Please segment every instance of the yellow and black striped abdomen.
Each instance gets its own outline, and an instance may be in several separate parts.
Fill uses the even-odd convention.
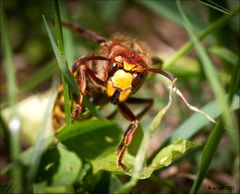
[[[54,130],[56,130],[62,126],[63,124],[64,126],[65,120],[65,116],[64,101],[63,90],[63,86],[62,84],[58,86],[58,91],[57,95],[53,109],[52,116],[52,125]]]
[[[64,103],[63,86],[61,83],[58,87],[58,91],[57,95],[53,109],[52,116],[52,125],[54,130],[56,130],[65,124],[65,112]],[[107,99],[105,93],[102,88],[97,87],[95,84],[93,84],[91,80],[86,75],[86,89],[85,94],[89,99],[92,102],[96,105],[101,105],[106,103]],[[99,65],[99,64],[92,65],[90,62],[90,64],[86,64],[90,70],[91,69],[98,77],[102,78],[103,70],[103,68],[95,68],[100,66]],[[80,72],[79,67],[72,72],[72,73],[75,80],[80,87],[81,84],[77,78],[80,77],[80,73],[86,73],[84,72]],[[82,107],[81,119],[82,118],[88,118],[88,112],[86,107]],[[73,97],[73,102],[72,104],[74,108],[79,102],[79,98]]]

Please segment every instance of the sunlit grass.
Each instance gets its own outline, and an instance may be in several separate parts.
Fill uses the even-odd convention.
[[[21,193],[23,188],[22,185],[22,169],[18,162],[19,155],[21,151],[20,137],[21,123],[21,122],[17,114],[16,104],[17,102],[17,95],[18,89],[16,81],[16,73],[14,67],[12,50],[10,42],[9,37],[8,29],[6,19],[4,13],[3,7],[3,3],[1,0],[0,5],[0,12],[1,14],[0,19],[1,37],[2,49],[3,53],[4,65],[8,88],[8,98],[10,103],[9,104],[11,108],[11,115],[10,120],[8,124],[8,128],[10,132],[10,151],[11,159],[15,164],[11,172],[13,180],[12,189],[13,193]]]
[[[212,131],[208,139],[203,151],[201,159],[200,167],[198,171],[197,178],[194,183],[191,189],[190,193],[196,193],[208,171],[211,162],[216,151],[221,138],[226,130],[229,135],[231,140],[233,144],[233,149],[236,155],[240,154],[239,153],[239,133],[237,130],[237,126],[231,116],[230,111],[230,106],[229,106],[226,94],[219,80],[218,74],[202,45],[198,41],[192,30],[191,25],[184,12],[183,11],[179,0],[177,2],[178,8],[180,12],[183,19],[186,30],[187,30],[192,42],[195,47],[203,66],[204,71],[209,82],[215,95],[218,105],[222,111],[222,119],[215,127]]]

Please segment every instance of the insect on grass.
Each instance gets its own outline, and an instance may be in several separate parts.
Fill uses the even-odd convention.
[[[164,71],[153,67],[155,59],[151,57],[149,50],[144,43],[138,42],[131,38],[117,34],[108,39],[100,36],[90,31],[86,30],[67,22],[62,22],[63,26],[88,38],[100,46],[99,50],[95,53],[90,53],[85,56],[78,58],[73,65],[71,71],[80,89],[80,96],[73,99],[72,121],[78,120],[81,115],[87,111],[83,104],[83,97],[86,96],[96,105],[102,105],[110,102],[116,105],[117,109],[108,117],[111,117],[119,110],[126,119],[130,121],[130,125],[124,134],[123,138],[117,149],[118,153],[117,164],[125,171],[129,170],[122,161],[125,153],[133,138],[139,122],[139,119],[149,110],[153,103],[153,99],[148,98],[146,99],[132,97],[140,88],[146,79],[148,72],[158,73],[173,82],[175,80],[171,75]],[[57,129],[65,123],[63,88],[61,84],[58,89],[58,93],[53,112],[53,125],[54,129]],[[127,104],[138,104],[145,105],[141,112],[136,115],[131,111]],[[174,87],[176,93],[184,100],[185,100],[181,93]]]

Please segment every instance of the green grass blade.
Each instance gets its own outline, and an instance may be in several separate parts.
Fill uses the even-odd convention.
[[[225,8],[218,4],[213,1],[209,0],[200,0],[198,1],[214,9],[219,11],[220,12],[224,13],[225,14],[231,14],[231,12]]]
[[[63,89],[64,103],[64,107],[66,118],[66,125],[70,125],[71,123],[71,109],[70,111],[71,104],[69,96],[69,90],[68,85],[65,80],[63,75],[62,78]]]
[[[173,22],[181,26],[183,25],[181,19],[180,15],[177,10],[177,7],[174,1],[164,1],[153,0],[149,1],[137,1],[137,2],[145,7],[146,7],[157,14],[164,17]],[[191,18],[191,22],[194,23],[194,30],[196,30],[198,32],[202,30],[206,25],[202,18],[195,14],[193,11],[185,9],[187,10],[184,11],[186,11],[189,18]]]
[[[240,79],[240,61],[239,58],[237,64],[232,70],[232,76],[233,74],[231,81],[231,83],[228,90],[229,90],[229,94],[228,98],[229,102],[233,102],[234,101],[235,93],[237,93],[239,91]],[[240,100],[239,103],[240,105]]]
[[[133,174],[133,178],[135,178],[139,177],[139,176],[143,167],[144,162],[147,150],[147,146],[151,136],[156,129],[160,124],[162,120],[163,117],[169,108],[172,102],[172,88],[169,93],[169,100],[167,105],[158,112],[158,113],[153,119],[148,128],[144,131],[144,135],[138,150],[135,160],[135,164]]]
[[[200,169],[197,175],[197,179],[195,180],[190,192],[192,193],[196,193],[202,182],[207,173],[207,171],[209,167],[210,161],[211,161],[213,156],[214,156],[215,150],[224,132],[222,125],[222,123],[219,123],[218,127],[217,125],[216,127],[210,136],[205,146],[203,151],[202,158],[200,165]],[[239,64],[235,67],[237,68],[233,68],[234,73],[231,83],[232,83],[230,88],[229,89],[229,93],[230,93],[228,97],[229,101],[232,102],[232,106],[235,102],[238,107],[239,110],[240,102],[239,96],[232,97],[234,93],[235,92],[236,92],[239,85],[240,80],[239,75]],[[239,159],[239,155],[235,160],[236,164]],[[238,170],[235,172],[237,173],[240,171]]]
[[[220,141],[225,131],[223,127],[222,122],[219,122],[215,127],[211,133],[204,147],[204,148],[201,159],[200,168],[197,175],[197,180],[196,178],[190,192],[192,194],[196,193],[200,186],[203,180],[207,174],[208,170],[217,148]]]
[[[54,61],[52,60],[37,71],[32,74],[31,76],[27,78],[20,84],[18,92],[18,98],[29,92],[33,90],[40,84],[53,76],[53,74],[57,71],[57,67]],[[5,107],[9,106],[10,102],[9,99],[2,98],[4,99],[1,99],[0,109],[4,109]]]
[[[206,37],[215,32],[222,27],[231,19],[238,14],[239,14],[240,8],[239,6],[237,9],[232,12],[232,15],[224,15],[212,23],[201,33],[197,37],[198,41],[204,40]],[[193,45],[194,44],[190,41],[184,45],[173,55],[162,64],[163,68],[166,69],[173,65],[179,58],[186,54],[192,49]]]
[[[163,148],[169,144],[169,143],[173,142],[178,139],[185,139],[185,140],[189,139],[197,133],[205,126],[210,123],[210,121],[200,113],[195,113],[192,115],[175,130],[172,134],[161,146],[156,152],[157,153]],[[201,109],[203,111],[215,119],[219,117],[222,113],[218,106],[217,102],[215,101],[211,101],[213,102],[210,102]],[[231,111],[234,111],[240,109],[240,97],[236,95],[235,95],[232,101],[231,106]],[[154,153],[153,156],[149,158],[149,161],[151,161],[155,155]]]
[[[50,97],[48,103],[47,109],[45,110],[45,114],[42,121],[42,125],[39,127],[38,132],[37,139],[33,148],[33,150],[34,150],[32,154],[31,161],[29,169],[29,173],[28,175],[30,184],[34,179],[34,177],[35,177],[40,163],[40,159],[42,155],[45,148],[44,144],[45,138],[45,132],[47,131],[48,123],[48,119],[51,118],[52,111],[55,99],[55,95],[50,95]],[[53,92],[56,91],[57,85],[57,79],[53,80],[52,89],[51,93],[55,93]]]
[[[186,121],[179,126],[171,136],[170,140],[171,142],[179,138],[185,139],[189,139],[194,135],[201,129],[205,126],[211,122],[199,113],[195,113],[189,117]],[[220,110],[218,105],[216,101],[212,101],[214,102],[210,102],[205,106],[201,109],[201,110],[205,112],[213,118],[215,119],[219,117],[222,113],[222,111]],[[231,111],[238,110],[240,107],[240,100],[239,96],[235,96],[231,105]]]
[[[55,0],[53,1],[54,5],[55,14],[55,27],[57,42],[59,50],[64,59],[65,59],[64,51],[63,36],[61,22],[61,17],[59,9],[59,5],[57,0]],[[67,65],[66,62],[65,65]]]
[[[209,52],[218,56],[222,58],[226,61],[230,63],[228,64],[236,65],[238,60],[238,55],[229,49],[225,47],[219,46],[213,46],[208,49]]]
[[[61,22],[61,18],[60,14],[58,1],[54,0],[53,3],[54,3],[55,17],[55,25],[56,37],[58,45],[59,50],[63,59],[64,59],[65,63],[62,63],[66,66],[63,68],[68,69],[68,66],[65,57],[64,47],[63,40],[63,36]],[[71,123],[71,109],[70,111],[71,103],[69,97],[69,90],[68,85],[65,79],[66,79],[63,75],[62,78],[63,89],[64,101],[64,107],[66,118],[66,125],[70,125]]]
[[[190,193],[196,193],[200,186],[207,173],[213,157],[215,152],[222,137],[225,131],[224,128],[224,123],[228,127],[227,131],[229,135],[233,145],[233,149],[238,156],[239,152],[239,135],[235,128],[234,123],[231,117],[230,113],[230,109],[226,99],[224,98],[225,94],[224,90],[220,83],[217,76],[218,76],[216,71],[212,63],[208,57],[204,49],[195,36],[191,28],[191,24],[190,24],[181,7],[180,1],[178,0],[177,3],[180,12],[184,22],[185,27],[191,39],[202,62],[204,71],[211,86],[214,94],[216,98],[217,103],[222,112],[222,118],[211,133],[204,148],[203,153],[201,159],[200,168],[198,172],[197,177],[191,189]]]
[[[47,31],[51,44],[52,47],[58,63],[60,69],[70,86],[74,94],[75,93],[78,97],[79,95],[79,90],[77,85],[73,77],[66,64],[66,62],[58,48],[55,41],[53,36],[48,25],[44,16],[43,15],[43,19],[44,21],[45,27]]]
[[[220,82],[218,75],[218,74],[211,61],[207,55],[204,48],[203,47],[199,42],[193,32],[191,28],[191,24],[189,22],[182,9],[179,1],[177,1],[177,4],[179,8],[179,10],[183,18],[184,24],[187,31],[195,47],[203,66],[204,71],[210,84],[217,101],[219,107],[221,108],[224,121],[227,128],[228,128],[227,131],[230,137],[233,144],[233,147],[237,154],[238,152],[239,154],[239,142],[238,135],[239,135],[237,131],[233,121],[231,117],[230,110],[227,100],[225,98],[225,92],[223,87]]]
[[[58,48],[56,44],[52,34],[44,16],[43,17],[44,22],[50,41],[54,52],[60,69],[67,81],[70,86],[71,91],[76,95],[78,96],[80,95],[80,91],[78,86],[73,77],[66,64],[66,62]],[[85,106],[89,109],[92,114],[99,118],[103,118],[103,116],[101,114],[90,101],[88,98],[84,96],[83,102]]]
[[[4,144],[8,147],[7,148],[6,152],[9,152],[10,154],[10,134],[6,121],[3,119],[2,114],[1,112],[0,114],[0,135],[2,139]]]
[[[41,83],[46,80],[52,77],[55,72],[56,72],[57,68],[57,67],[54,61],[49,61],[51,62],[47,64],[42,67],[37,71],[30,76],[30,77],[23,81],[19,88],[19,92],[21,92],[21,94],[26,93],[32,90]]]
[[[1,47],[3,50],[3,56],[8,88],[8,97],[9,99],[12,112],[11,119],[9,122],[9,128],[11,136],[10,137],[10,143],[11,157],[12,161],[17,161],[18,158],[21,150],[20,145],[20,134],[21,122],[18,117],[17,114],[16,106],[17,98],[17,90],[16,77],[15,73],[11,47],[6,22],[6,18],[4,14],[3,5],[3,1],[1,1],[0,4],[0,18],[1,40]],[[11,174],[12,172],[13,188],[13,193],[21,193],[23,188],[22,187],[22,169],[19,163],[13,167]]]
[[[73,32],[68,29],[62,28],[63,38],[64,47],[65,51],[65,57],[70,68],[73,65],[74,61],[76,58],[76,51],[77,51],[76,47],[74,43]],[[63,1],[59,1],[59,7],[61,14],[61,18],[65,21],[69,21],[68,15],[67,13],[64,5],[65,5]]]
[[[8,91],[8,96],[10,103],[9,105],[13,107],[13,113],[11,114],[16,114],[16,110],[15,107],[14,107],[17,101],[17,86],[15,72],[14,67],[13,56],[9,38],[9,35],[7,29],[6,20],[5,16],[3,12],[3,2],[1,2],[1,23],[0,21],[1,27],[0,25],[1,31],[1,41],[2,47],[1,47],[3,52],[4,66],[7,81]]]
[[[169,93],[169,100],[167,105],[158,112],[158,113],[153,119],[149,126],[144,132],[143,137],[140,144],[136,157],[135,156],[134,167],[132,173],[132,177],[130,181],[126,184],[119,188],[119,190],[115,192],[117,193],[128,193],[131,188],[135,186],[143,168],[144,163],[146,155],[148,143],[152,134],[155,130],[160,124],[162,120],[163,117],[169,108],[172,102],[172,87]]]

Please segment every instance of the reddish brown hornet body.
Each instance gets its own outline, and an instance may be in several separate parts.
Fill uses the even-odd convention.
[[[140,118],[144,115],[151,106],[154,100],[150,99],[144,99],[131,97],[142,85],[146,77],[148,72],[158,73],[173,81],[172,76],[165,72],[159,69],[151,68],[152,62],[149,52],[145,45],[127,37],[119,35],[114,36],[109,40],[104,39],[106,38],[101,37],[67,22],[63,22],[62,24],[73,31],[77,32],[99,44],[101,47],[99,51],[96,55],[90,54],[86,56],[78,58],[72,66],[72,72],[80,87],[80,98],[74,100],[74,108],[72,114],[73,121],[74,120],[78,119],[80,115],[84,110],[83,103],[83,96],[85,95],[89,97],[91,101],[97,104],[102,104],[109,101],[118,106],[118,108],[124,117],[131,122],[130,126],[128,127],[118,148],[118,156],[117,163],[125,172],[127,168],[122,161],[125,152],[132,140]],[[63,103],[63,99],[60,94],[62,89],[60,89],[55,105],[53,115],[53,122],[54,128],[57,128],[64,123],[64,114],[54,114],[58,112],[64,111]],[[136,116],[127,106],[128,103],[137,104],[146,104],[146,107]],[[57,104],[61,104],[62,106],[58,108]]]

